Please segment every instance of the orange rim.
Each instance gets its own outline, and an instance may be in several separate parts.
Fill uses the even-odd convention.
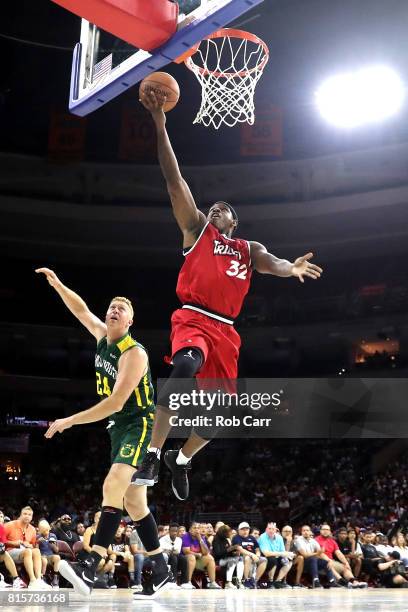
[[[232,28],[223,28],[206,37],[204,40],[208,40],[226,37],[248,40],[256,44],[261,45],[265,54],[259,65],[248,70],[244,70],[237,72],[223,72],[213,71],[200,67],[194,63],[193,58],[194,55],[198,50],[200,43],[198,43],[176,60],[184,61],[185,65],[191,70],[194,71],[198,70],[199,73],[204,76],[211,74],[218,78],[221,77],[231,77],[238,76],[243,77],[258,71],[262,72],[269,59],[269,49],[265,42],[256,35],[252,33]]]

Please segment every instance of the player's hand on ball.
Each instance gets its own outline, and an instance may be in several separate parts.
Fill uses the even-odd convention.
[[[160,99],[156,96],[155,92],[151,90],[145,91],[139,91],[140,98],[139,99],[143,106],[151,113],[154,120],[156,124],[160,123],[161,125],[165,125],[166,121],[166,116],[164,112],[163,107],[166,101],[166,96]]]
[[[56,274],[50,269],[43,267],[45,268],[39,268],[34,271],[37,273],[43,273],[46,277],[50,285],[54,287],[61,282],[60,281]]]
[[[45,437],[49,439],[53,437],[56,432],[61,433],[66,429],[67,429],[73,426],[72,419],[68,417],[63,419],[58,419],[54,422],[52,423],[48,429],[45,434]]]
[[[309,262],[309,260],[313,257],[313,253],[308,253],[303,256],[296,259],[294,264],[292,268],[292,275],[299,278],[300,282],[304,283],[304,276],[306,276],[316,280],[320,277],[323,272],[323,269],[316,265]]]

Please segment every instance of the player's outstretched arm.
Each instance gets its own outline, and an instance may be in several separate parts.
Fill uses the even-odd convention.
[[[188,185],[181,175],[177,159],[173,150],[166,128],[166,118],[163,108],[165,102],[165,98],[159,102],[153,91],[146,93],[140,91],[140,100],[146,109],[150,111],[156,127],[159,163],[164,177],[166,181],[168,191],[171,201],[175,218],[187,241],[191,243],[191,238],[195,239],[206,223],[205,215],[198,209]]]
[[[56,432],[62,433],[64,430],[73,426],[95,422],[102,420],[113,414],[122,410],[123,406],[139,383],[146,370],[148,361],[146,352],[139,347],[135,347],[126,351],[120,358],[119,363],[118,376],[111,395],[94,406],[89,409],[80,412],[63,419],[59,419],[52,423],[45,434],[45,438],[52,438]]]
[[[270,274],[283,277],[288,277],[293,276],[299,278],[300,282],[304,283],[304,276],[314,279],[319,279],[324,270],[309,261],[313,256],[313,253],[308,253],[303,256],[296,259],[294,263],[284,259],[280,259],[268,252],[265,246],[257,242],[250,242],[251,254],[251,258],[254,268],[259,272],[265,274]]]
[[[91,312],[81,297],[63,284],[57,276],[51,269],[45,268],[38,268],[34,272],[44,274],[50,284],[60,296],[66,306],[79,320],[98,341],[106,335],[107,331],[106,325],[95,315]]]

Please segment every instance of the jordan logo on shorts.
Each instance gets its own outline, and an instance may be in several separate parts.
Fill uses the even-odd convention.
[[[187,354],[184,354],[184,356],[189,357],[194,360],[195,360],[195,358],[192,354],[192,350],[189,350]]]

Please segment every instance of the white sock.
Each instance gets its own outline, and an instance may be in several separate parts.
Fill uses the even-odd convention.
[[[190,457],[186,457],[182,452],[181,448],[176,459],[176,464],[181,465],[185,465],[189,462],[191,458]]]
[[[231,565],[233,566],[227,568],[226,573],[226,581],[230,583],[231,583],[233,574],[235,570],[235,565]]]
[[[241,559],[240,561],[238,561],[236,568],[237,579],[242,582],[244,570],[244,563]]]
[[[156,455],[158,459],[160,459],[161,453],[161,449],[153,447],[149,447],[148,450],[148,452],[154,452]]]

